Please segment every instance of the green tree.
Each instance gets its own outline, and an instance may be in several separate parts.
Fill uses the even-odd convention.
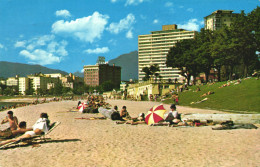
[[[55,84],[53,91],[53,95],[62,95],[62,91],[63,87],[61,83],[56,83],[58,84]]]
[[[25,94],[28,95],[33,95],[34,91],[34,89],[33,88],[29,88],[25,90]]]
[[[105,91],[109,91],[113,90],[114,86],[114,85],[110,79],[109,81],[105,81],[105,82],[101,84],[101,90],[102,88],[101,92],[102,90]]]
[[[212,56],[211,49],[212,43],[214,38],[213,35],[213,31],[209,30],[206,30],[202,28],[199,34],[198,32],[195,37],[195,53],[197,57],[197,61],[196,61],[199,65],[199,70],[197,71],[201,71],[205,73],[206,78],[206,82],[208,82],[209,75],[211,70],[213,66],[214,60]]]
[[[260,51],[260,25],[259,27],[260,23],[260,8],[258,5],[257,8],[252,11],[248,14],[248,23],[249,25],[247,26],[250,26],[255,39],[256,40],[257,50]]]
[[[149,80],[149,79],[154,77],[156,81],[158,76],[159,76],[157,72],[160,71],[158,64],[153,64],[155,65],[151,65],[150,67],[144,67],[142,68],[142,72],[146,73],[145,74],[145,77],[142,79],[145,81]]]
[[[253,33],[253,29],[251,26],[249,17],[243,12],[245,11],[241,11],[241,12],[235,20],[233,24],[232,24],[230,28],[232,33],[232,45],[233,51],[241,60],[242,64],[244,67],[244,76],[245,78],[248,74],[248,68],[253,61],[255,61],[257,48],[257,43],[255,37],[255,33]],[[259,23],[258,21],[258,25],[259,27]]]
[[[167,59],[166,64],[168,67],[176,68],[180,69],[181,73],[181,75],[185,77],[187,80],[187,82],[189,85],[191,76],[194,76],[195,79],[196,77],[200,71],[199,62],[198,64],[198,59],[194,51],[196,47],[196,43],[195,39],[184,39],[186,40],[178,41],[174,47],[172,47],[167,55]]]
[[[13,95],[13,92],[11,88],[10,87],[6,87],[8,88],[4,89],[3,94],[6,95]]]

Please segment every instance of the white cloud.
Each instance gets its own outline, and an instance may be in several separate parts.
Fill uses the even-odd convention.
[[[14,46],[16,48],[21,47],[25,47],[26,43],[26,41],[17,41]]]
[[[199,21],[196,19],[191,19],[185,24],[178,24],[178,27],[184,29],[194,31],[198,31],[201,24],[201,21]]]
[[[187,11],[189,12],[193,12],[194,11],[193,8],[188,8]]]
[[[106,15],[103,15],[97,12],[94,12],[93,15],[86,17],[80,18],[75,20],[69,21],[60,20],[56,22],[52,25],[52,32],[56,34],[60,34],[62,35],[74,37],[82,41],[91,43],[95,41],[93,40],[100,39],[103,32],[107,23],[108,18],[110,18]]]
[[[128,32],[131,28],[132,30],[132,26],[135,22],[135,17],[134,15],[130,13],[131,14],[128,14],[126,18],[120,20],[119,23],[111,23],[107,29],[109,31],[112,33],[117,34],[122,31],[124,30],[128,30]]]
[[[107,47],[101,47],[103,48],[89,49],[88,49],[83,52],[90,54],[100,54],[109,52],[109,48]]]
[[[56,16],[66,17],[65,18],[71,17],[71,15],[69,11],[67,10],[58,10],[57,12],[56,10],[56,14],[55,12]]]
[[[112,3],[114,3],[118,0],[111,0]]]
[[[51,64],[55,63],[60,62],[60,57],[54,55],[53,53],[45,51],[46,50],[39,49],[37,49],[32,52],[30,52],[26,50],[23,50],[20,52],[20,56],[21,55],[31,60],[30,61],[29,63],[36,64],[44,65]]]
[[[0,49],[3,49],[4,47],[5,46],[0,43]]]
[[[126,37],[129,39],[133,38],[133,33],[131,28],[126,34]]]
[[[173,7],[173,3],[171,2],[166,2],[165,5],[165,7]]]
[[[127,0],[125,4],[125,6],[132,5],[137,5],[146,1],[150,1],[148,0]]]
[[[34,48],[44,46],[51,41],[52,41],[56,38],[55,37],[54,35],[45,35],[43,36],[37,37],[30,40],[27,42],[29,43],[26,48],[28,50],[33,50]]]
[[[40,37],[31,39],[27,41],[27,45],[23,46],[27,48],[23,50],[18,53],[22,56],[23,56],[29,60],[29,63],[33,64],[37,64],[44,65],[58,63],[66,56],[68,55],[68,53],[65,48],[66,47],[68,43],[64,40],[60,42],[55,41],[55,36],[53,35],[45,35]]]
[[[153,24],[157,24],[159,22],[158,19],[155,19],[153,22]]]

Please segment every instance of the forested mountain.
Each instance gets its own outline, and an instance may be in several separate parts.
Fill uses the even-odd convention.
[[[118,57],[109,61],[109,65],[111,65],[115,64],[115,66],[120,66],[121,68],[121,80],[129,81],[127,80],[131,79],[135,80],[138,79],[138,52],[136,51],[132,51],[134,52],[129,52],[131,53],[121,55]]]
[[[44,74],[57,73],[61,73],[66,75],[69,73],[60,70],[52,69],[43,66],[37,65],[33,65],[17,63],[8,62],[4,61],[0,61],[0,77],[5,78],[11,77],[15,77],[17,75],[21,76],[19,77],[24,77],[28,75],[38,73],[40,72]]]

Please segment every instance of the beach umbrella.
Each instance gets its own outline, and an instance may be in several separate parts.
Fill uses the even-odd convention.
[[[164,115],[165,111],[166,113],[166,109],[162,106],[164,105],[157,105],[159,106],[155,106],[150,109],[147,114],[145,118],[145,122],[149,125],[154,123],[158,123],[160,121],[165,120],[163,119]]]
[[[87,107],[86,104],[87,103],[81,103],[79,106],[79,111],[82,112],[83,112],[83,110]]]

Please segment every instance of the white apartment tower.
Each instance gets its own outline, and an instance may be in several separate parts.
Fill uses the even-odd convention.
[[[217,10],[213,12],[211,12],[213,13],[205,17],[204,18],[205,29],[208,29],[213,31],[216,30],[220,29],[225,26],[230,27],[230,26],[234,20],[239,14],[237,13],[233,13],[233,10]]]
[[[28,88],[29,90],[29,78],[25,77],[19,77],[19,93],[23,95],[25,95],[25,92]]]
[[[167,81],[170,79],[172,80],[181,78],[180,77],[179,73],[181,72],[176,68],[167,67],[166,64],[167,55],[171,47],[173,47],[177,41],[194,38],[196,31],[189,31],[182,29],[177,29],[177,25],[173,24],[175,25],[163,25],[161,31],[152,31],[151,34],[145,35],[139,35],[138,38],[138,73],[139,81],[142,81],[145,75],[145,73],[141,71],[143,67],[150,67],[151,65],[158,64],[160,69],[159,75],[160,75],[162,80]]]

